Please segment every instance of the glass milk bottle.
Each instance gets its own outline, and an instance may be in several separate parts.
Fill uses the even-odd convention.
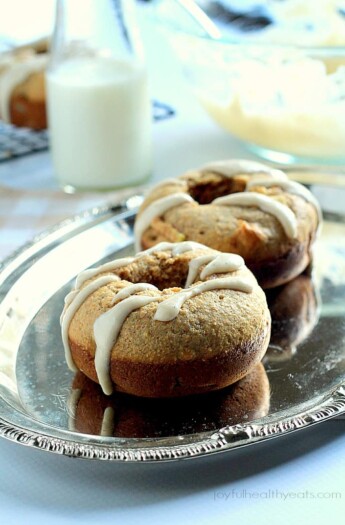
[[[51,52],[51,59],[47,74],[48,112],[51,147],[54,169],[60,185],[68,192],[79,190],[104,190],[138,184],[149,177],[152,165],[151,136],[151,111],[145,65],[140,41],[134,19],[134,6],[132,0],[57,0],[56,19]]]

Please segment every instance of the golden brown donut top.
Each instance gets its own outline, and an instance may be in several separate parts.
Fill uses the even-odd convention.
[[[62,316],[63,336],[68,364],[73,368],[73,360],[68,355],[69,341],[78,340],[79,347],[90,348],[97,368],[97,356],[101,355],[100,375],[103,367],[108,368],[110,358],[159,363],[208,358],[241,342],[246,337],[251,338],[254,330],[263,330],[269,316],[265,296],[252,274],[245,266],[242,258],[233,254],[224,254],[194,243],[179,243],[169,245],[165,244],[132,257],[105,265],[94,272],[87,271],[77,282],[78,287],[67,298],[65,310]],[[251,323],[242,321],[250,314]],[[183,289],[189,275],[190,285]],[[166,303],[168,315],[163,312]],[[121,323],[116,327],[118,318]]]
[[[279,257],[295,244],[310,242],[311,231],[314,235],[321,218],[319,207],[314,197],[304,186],[288,180],[287,176],[279,170],[273,170],[264,165],[248,161],[235,160],[221,163],[215,163],[198,170],[190,171],[176,179],[171,179],[156,186],[146,198],[140,209],[136,223],[137,247],[140,243],[146,248],[164,240],[175,242],[191,239],[203,243],[221,251],[239,253],[246,259],[250,260],[254,250],[257,259],[264,260],[273,252]],[[261,208],[259,204],[237,203],[235,194],[242,194],[268,201],[274,206],[279,205],[295,224],[296,228],[295,234],[289,235],[280,220],[271,212]],[[187,195],[191,199],[179,202],[160,215],[155,215],[148,224],[140,225],[144,215],[154,205],[176,194]],[[229,203],[222,203],[226,195],[230,196]]]

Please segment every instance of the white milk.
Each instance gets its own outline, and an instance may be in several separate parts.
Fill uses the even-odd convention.
[[[87,57],[67,60],[47,75],[49,127],[54,168],[61,186],[83,189],[104,189],[125,186],[139,182],[149,176],[152,167],[151,142],[151,113],[145,69],[130,63],[112,59]]]

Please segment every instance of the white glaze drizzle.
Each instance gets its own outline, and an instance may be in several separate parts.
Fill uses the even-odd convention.
[[[62,312],[60,316],[60,324],[61,324],[66,311],[68,307],[73,301],[76,296],[79,292],[79,290],[74,289],[65,296],[64,303],[64,307]]]
[[[205,249],[205,245],[192,241],[183,241],[185,242],[176,243],[172,243],[176,245],[172,248],[172,255],[174,256],[179,255],[185,253],[189,251],[194,251],[200,249]]]
[[[73,361],[68,340],[68,331],[70,323],[75,314],[87,297],[103,286],[118,280],[118,277],[113,275],[105,275],[107,276],[102,276],[93,281],[75,294],[73,299],[62,314],[61,324],[62,338],[65,354],[67,364],[72,371],[78,371]]]
[[[102,314],[95,321],[93,329],[96,346],[95,361],[95,366],[98,380],[105,394],[110,395],[113,389],[109,366],[111,353],[112,349],[116,342],[123,324],[126,319],[133,311],[145,306],[152,302],[156,302],[161,300],[161,295],[153,296],[133,295],[141,291],[148,290],[158,290],[152,285],[144,283],[139,283],[128,286],[116,294],[114,300],[118,302],[113,307]],[[247,278],[231,277],[229,278],[216,278],[197,285],[177,293],[167,299],[160,302],[154,316],[154,320],[161,321],[170,321],[177,317],[181,308],[185,301],[204,292],[217,289],[230,289],[248,293],[252,291],[252,285]]]
[[[183,185],[187,183],[181,179],[177,178],[167,178],[157,183],[152,189],[158,188],[159,187],[163,187],[166,185],[171,185],[169,184],[178,185]]]
[[[208,255],[203,255],[194,259],[191,260],[189,264],[189,269],[185,285],[185,288],[187,288],[193,284],[200,269],[200,267],[206,264],[211,262],[216,257],[212,254],[206,254]]]
[[[193,198],[187,193],[180,192],[172,194],[157,200],[150,204],[138,217],[135,223],[134,231],[135,235],[135,248],[138,252],[141,248],[141,239],[142,235],[154,218],[161,216],[167,211],[174,207],[182,204],[195,202]]]
[[[112,384],[109,373],[109,366],[111,350],[115,343],[122,327],[123,322],[131,312],[153,301],[157,301],[159,297],[140,296],[134,295],[142,291],[153,290],[158,290],[155,286],[148,283],[135,283],[120,290],[115,296],[112,303],[116,303],[112,308],[98,317],[94,324],[94,336],[96,344],[95,365],[97,376],[100,384],[104,392],[109,395],[112,391]]]
[[[253,177],[265,175],[272,177],[278,180],[287,180],[287,175],[280,170],[271,168],[258,162],[244,159],[233,159],[231,160],[217,161],[206,164],[201,168],[200,172],[211,171],[217,173],[226,177],[231,178],[242,173]],[[177,192],[157,200],[150,204],[137,218],[134,229],[135,237],[135,248],[138,252],[141,248],[141,239],[142,235],[154,218],[162,215],[167,211],[177,205],[188,202],[195,202],[193,198],[187,193]],[[178,179],[169,179],[160,183],[154,187],[151,191],[158,187],[168,184],[175,184],[180,185],[185,184],[185,180],[176,178]]]
[[[75,289],[70,292],[65,298],[65,306],[70,303],[84,282],[102,273],[109,272],[109,273],[117,269],[125,266],[144,256],[161,251],[171,251],[173,256],[198,249],[205,249],[205,246],[199,243],[191,241],[185,241],[180,243],[162,242],[144,251],[138,253],[133,257],[127,257],[111,261],[97,267],[85,270],[79,273],[76,279],[75,285]]]
[[[149,290],[159,291],[154,285],[147,283],[135,283],[123,288],[115,294],[111,308],[97,318],[93,328],[96,346],[95,365],[98,380],[103,390],[107,394],[112,393],[112,384],[109,367],[111,351],[116,341],[125,320],[131,312],[152,302],[161,301],[157,309],[154,319],[160,321],[168,321],[175,318],[186,300],[206,291],[223,288],[236,290],[248,293],[252,292],[252,284],[245,278],[217,278],[188,288],[194,281],[201,266],[206,264],[200,275],[201,280],[213,274],[231,272],[239,269],[244,266],[243,258],[235,254],[226,254],[215,252],[190,260],[189,265],[189,270],[186,283],[186,289],[162,301],[162,295],[153,296],[135,295],[141,292]],[[96,279],[80,290],[75,290],[66,297],[66,303],[62,318],[62,329],[66,360],[72,370],[76,369],[69,349],[68,334],[69,325],[74,315],[85,299],[100,287],[119,279],[116,275],[105,275]],[[155,251],[171,250],[173,256],[193,250],[204,249],[206,247],[198,243],[186,241],[181,243],[162,243],[139,254],[135,258],[141,257]],[[132,262],[133,257],[128,260]],[[119,266],[123,265],[123,260]]]
[[[135,257],[138,258],[155,253],[162,251],[171,251],[175,243],[167,242],[164,241],[157,244],[146,250],[138,252]]]
[[[147,283],[134,283],[121,289],[115,296],[112,302],[113,305],[122,300],[142,291],[153,290],[159,291],[157,287],[151,284]]]
[[[112,407],[108,406],[105,410],[103,416],[100,433],[100,436],[108,437],[113,435],[114,429],[114,410]]]
[[[127,265],[133,262],[136,259],[133,257],[127,257],[125,258],[117,259],[106,263],[96,268],[92,268],[85,270],[78,275],[76,279],[75,288],[79,289],[84,282],[90,279],[96,275],[107,272],[111,272],[116,269]]]
[[[65,296],[64,303],[65,303],[64,308],[60,317],[60,324],[67,308],[73,301],[78,294],[81,286],[89,279],[105,272],[111,272],[114,270],[125,266],[144,256],[161,251],[171,251],[172,255],[174,256],[199,249],[205,250],[205,246],[199,243],[191,241],[185,241],[180,243],[162,242],[144,251],[138,253],[133,257],[122,258],[106,263],[95,268],[91,268],[83,271],[77,276],[74,289]],[[114,280],[120,280],[119,276],[114,276]]]
[[[171,251],[173,256],[179,255],[185,253],[189,251],[193,251],[199,249],[205,250],[205,245],[192,241],[184,241],[179,243],[163,242],[159,243],[148,249],[144,251],[138,252],[135,258],[137,258],[161,251]]]
[[[253,179],[247,183],[247,190],[251,187],[259,184],[267,186],[271,186],[277,184],[288,192],[301,196],[314,205],[317,211],[320,224],[322,217],[320,207],[317,201],[311,193],[304,187],[293,181],[289,181],[286,174],[280,170],[274,169],[258,162],[242,159],[235,159],[227,161],[217,161],[207,164],[201,168],[201,171],[213,171],[229,178],[241,173],[251,175]],[[270,197],[257,194],[248,196],[247,192],[228,195],[214,200],[211,204],[226,205],[235,205],[256,206],[264,211],[273,215],[277,218],[282,225],[285,232],[288,236],[294,238],[297,233],[297,224],[296,219],[292,211],[286,206],[276,201]],[[182,198],[182,202],[190,202],[194,200],[188,194],[180,193],[173,194],[153,202],[142,214],[137,220],[135,230],[136,244],[136,248],[140,250],[141,236],[154,218],[164,213],[169,209],[177,205],[179,198]],[[168,181],[164,181],[158,185],[171,184],[174,179],[169,179]],[[183,199],[184,194],[191,199]],[[262,175],[267,175],[271,178],[263,178]]]
[[[193,283],[201,267],[206,264],[205,268],[200,272],[200,279],[203,280],[207,277],[213,274],[224,273],[235,271],[244,266],[244,260],[240,255],[223,253],[218,255],[210,254],[201,256],[191,260],[189,264],[189,270],[185,286],[186,289]]]
[[[175,294],[158,305],[156,312],[154,316],[154,320],[166,322],[175,319],[179,313],[180,310],[185,301],[194,297],[204,292],[219,289],[228,289],[248,293],[252,292],[253,287],[248,279],[237,277],[230,277],[226,278],[217,278],[201,283]]]
[[[203,172],[209,171],[217,173],[224,176],[224,177],[231,178],[239,174],[251,175],[258,174],[265,174],[282,180],[287,179],[286,174],[280,170],[275,169],[258,162],[245,159],[229,159],[231,160],[216,161],[208,163],[202,167],[200,171]]]
[[[234,254],[220,253],[217,257],[210,261],[202,271],[201,270],[200,276],[201,280],[203,280],[210,275],[215,274],[226,273],[236,271],[245,266],[244,260],[240,255]]]
[[[255,206],[265,212],[273,215],[281,224],[287,236],[291,238],[295,238],[297,234],[297,222],[294,214],[289,207],[277,201],[272,198],[258,193],[250,192],[243,192],[229,195],[215,199],[212,204],[223,206]]]
[[[109,367],[111,351],[117,339],[123,324],[127,317],[135,310],[144,306],[154,301],[158,301],[160,296],[133,295],[126,298],[121,301],[97,318],[93,328],[96,345],[95,366],[99,382],[105,394],[110,395],[113,388],[110,376],[110,371]]]
[[[267,179],[261,178],[256,178],[258,179],[248,180],[246,187],[246,191],[253,187],[258,186],[270,187],[275,186],[279,187],[288,193],[299,196],[314,206],[317,212],[318,216],[319,224],[322,220],[322,212],[319,203],[315,197],[306,187],[299,183],[295,181],[286,180],[282,180],[278,178]]]

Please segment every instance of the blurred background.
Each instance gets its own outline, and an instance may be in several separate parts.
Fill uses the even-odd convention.
[[[18,0],[0,0],[0,45],[4,48],[6,44],[17,43],[22,43],[40,36],[44,36],[51,31],[53,22],[55,0],[32,0],[28,1]]]
[[[342,168],[345,164],[344,144],[345,140],[345,2],[341,0],[156,0],[149,1],[136,0],[148,67],[152,98],[161,100],[173,108],[175,114],[185,117],[187,124],[193,121],[193,115],[203,114],[207,123],[214,126],[212,133],[216,142],[223,141],[245,147],[249,155],[255,155],[280,164],[305,165],[335,165]],[[0,0],[0,51],[50,35],[53,24],[55,0]],[[38,130],[46,126],[26,126]],[[15,125],[24,125],[12,120]]]

